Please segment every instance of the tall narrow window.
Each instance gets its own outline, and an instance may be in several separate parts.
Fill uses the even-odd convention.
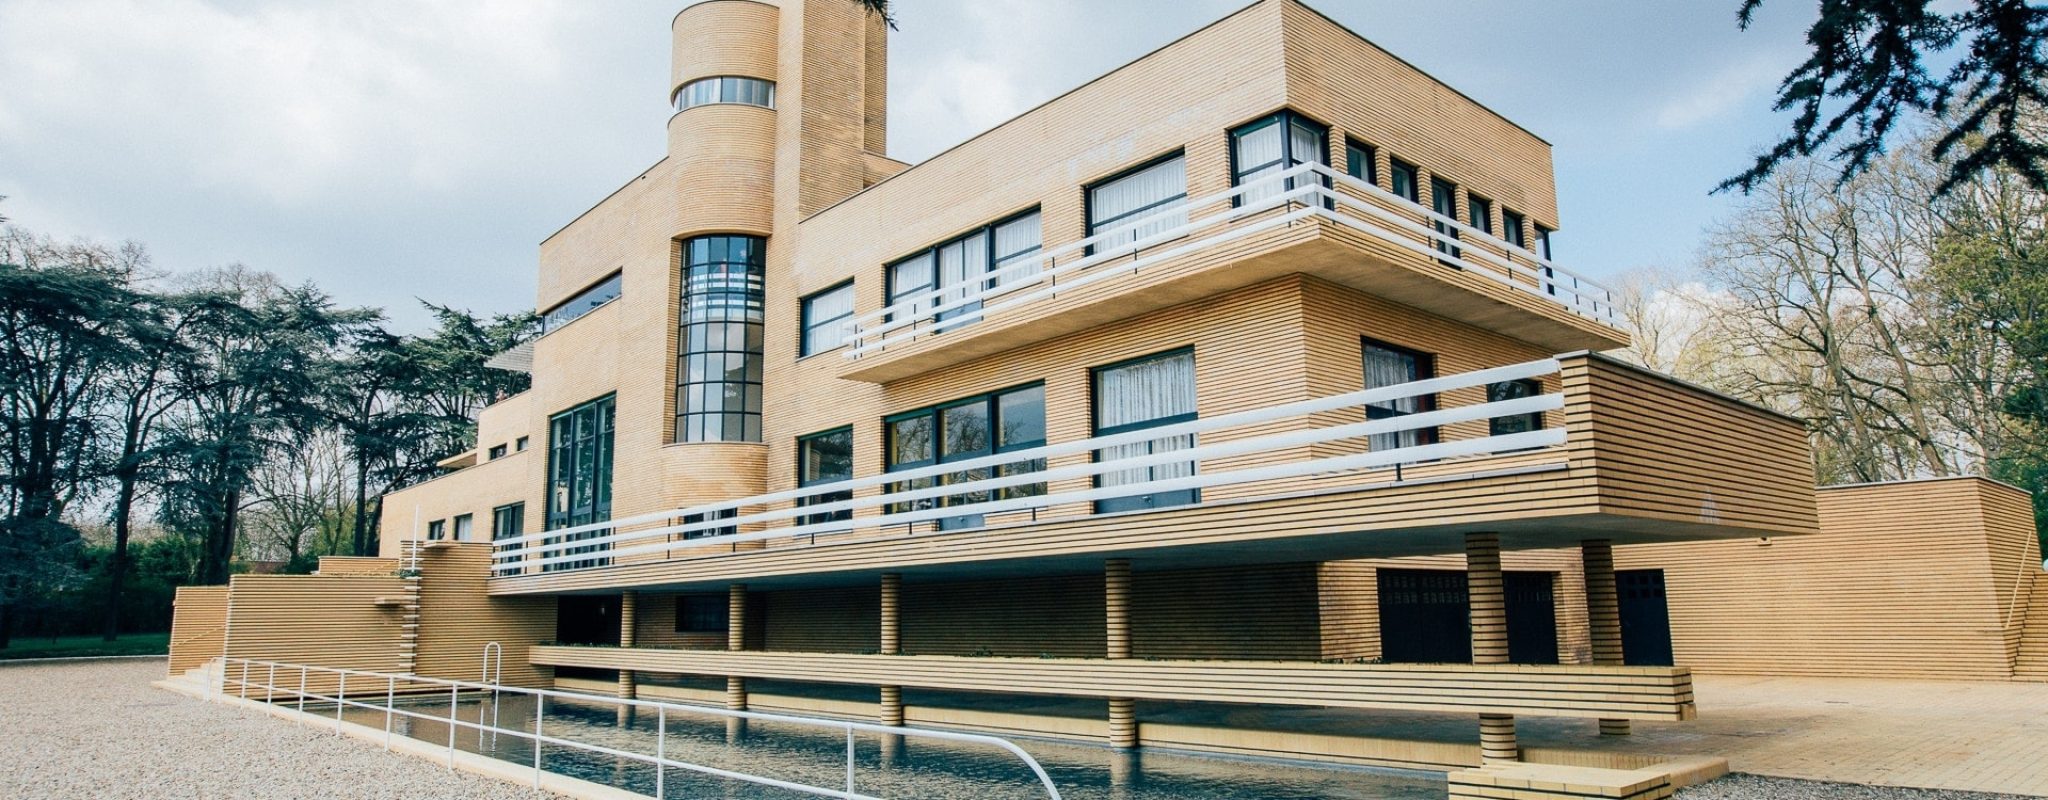
[[[553,416],[550,420],[549,463],[549,499],[545,525],[549,530],[595,523],[610,519],[612,492],[612,474],[615,409],[614,397],[608,396]],[[609,559],[593,558],[546,566],[545,570],[568,569],[607,564]],[[595,552],[609,549],[609,544],[570,548],[547,553],[551,557]],[[600,530],[568,535],[568,541],[595,538],[605,534]]]
[[[524,530],[524,503],[515,503],[497,507],[492,510],[492,530],[494,541],[519,536]]]
[[[1390,170],[1392,193],[1413,203],[1420,204],[1418,169],[1413,165],[1397,159],[1390,159]]]
[[[1041,246],[1040,212],[1036,209],[981,228],[893,263],[887,269],[888,306],[909,303],[911,317],[922,318],[941,306],[948,306],[930,315],[943,330],[973,321],[982,306],[980,294],[989,289],[1028,280],[1039,273],[1036,258]],[[1005,274],[1001,271],[1014,265],[1015,269]]]
[[[854,283],[848,282],[805,298],[801,302],[801,323],[800,356],[822,353],[841,346],[851,333],[851,321],[854,314]]]
[[[885,419],[888,470],[893,472],[1044,446],[1044,394],[1042,385],[1032,385],[895,415]],[[938,479],[922,478],[889,485],[889,492],[906,491],[1044,470],[1043,458],[947,474]],[[1027,484],[994,491],[978,491],[942,498],[943,505],[953,506],[1045,494],[1044,484]],[[938,519],[937,527],[942,530],[982,526],[985,522],[979,513]],[[939,503],[929,499],[891,504],[890,513],[938,507]]]
[[[1101,436],[1161,426],[1196,419],[1194,352],[1182,350],[1094,370],[1094,435]],[[1098,487],[1133,485],[1192,476],[1197,466],[1191,461],[1113,471],[1097,476]],[[1189,488],[1096,501],[1096,513],[1164,507],[1198,502],[1198,490]],[[1196,439],[1191,433],[1104,448],[1095,452],[1096,461],[1108,461],[1195,447]]]
[[[1183,225],[1188,221],[1185,206],[1187,195],[1185,158],[1178,154],[1094,185],[1087,190],[1089,236],[1114,230],[1104,241],[1090,248],[1090,252],[1120,247]]]
[[[1346,174],[1370,184],[1377,185],[1377,170],[1375,153],[1372,147],[1353,141],[1346,141]]]
[[[426,537],[430,541],[438,541],[446,538],[446,520],[433,520],[428,523]]]
[[[683,243],[684,277],[681,320],[681,347],[678,355],[675,440],[683,442],[761,442],[761,392],[763,341],[765,241],[759,237],[736,235],[696,237]]]
[[[462,514],[453,518],[453,540],[461,542],[474,541],[474,520],[472,514]]]
[[[1496,436],[1524,433],[1543,429],[1543,415],[1541,411],[1491,418],[1489,422],[1489,435]],[[1487,385],[1487,402],[1499,402],[1534,397],[1541,394],[1540,384],[1534,379],[1520,379],[1512,381],[1494,383]]]
[[[1430,182],[1432,208],[1438,216],[1444,218],[1435,220],[1433,224],[1436,231],[1454,240],[1459,238],[1459,231],[1447,221],[1457,219],[1456,202],[1456,186],[1440,178],[1432,177]],[[1459,248],[1439,239],[1435,245],[1437,250],[1454,258],[1461,256]]]
[[[1490,200],[1468,193],[1468,225],[1490,235],[1494,233],[1492,218],[1492,211],[1493,205]]]
[[[1534,229],[1537,247],[1536,252],[1546,261],[1552,261],[1552,230],[1541,225],[1534,225]],[[1557,288],[1554,269],[1548,265],[1541,267],[1544,280],[1544,284],[1547,294],[1557,295]]]
[[[1328,164],[1327,129],[1292,112],[1282,112],[1236,129],[1231,134],[1233,175],[1232,186],[1242,186],[1306,163]],[[1271,182],[1245,191],[1236,201],[1237,205],[1252,204],[1321,179],[1316,176],[1304,176],[1280,182]]]
[[[1363,343],[1364,388],[1371,389],[1400,385],[1428,378],[1433,370],[1433,358],[1423,353],[1369,340]],[[1431,410],[1436,403],[1433,395],[1403,397],[1367,403],[1367,419],[1390,419]],[[1435,443],[1436,435],[1434,427],[1371,435],[1369,439],[1369,448],[1376,451]]]
[[[801,437],[798,441],[798,469],[799,487],[809,487],[849,480],[853,477],[853,434],[851,426]],[[852,499],[853,493],[847,490],[812,494],[800,499],[797,504],[804,506],[838,502]],[[851,509],[801,516],[799,524],[811,524],[852,519]]]
[[[1502,210],[1502,238],[1508,243],[1517,247],[1526,249],[1527,245],[1524,230],[1525,219],[1523,214],[1504,208]]]

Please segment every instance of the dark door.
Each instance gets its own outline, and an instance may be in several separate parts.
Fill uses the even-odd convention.
[[[1471,663],[1468,575],[1460,571],[1380,569],[1378,575],[1382,660],[1391,663]],[[1558,662],[1553,573],[1508,572],[1504,575],[1511,663],[1553,664]]]
[[[1553,573],[1509,572],[1504,575],[1510,661],[1517,664],[1555,664],[1559,662],[1556,622]]]
[[[1674,662],[1663,570],[1629,570],[1616,572],[1625,664],[1633,666],[1671,666]]]
[[[1377,574],[1382,660],[1391,663],[1469,663],[1471,659],[1467,578],[1464,572],[1448,571],[1379,569]]]
[[[619,609],[619,596],[560,596],[558,602],[556,641],[565,644],[617,646],[620,642]],[[598,680],[615,680],[619,674],[614,670],[565,666],[555,668],[556,677]]]

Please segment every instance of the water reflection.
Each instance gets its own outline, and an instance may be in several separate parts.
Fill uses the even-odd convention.
[[[1026,740],[1018,743],[1041,762],[1065,797],[1074,800],[1178,800],[1203,797],[1236,800],[1308,800],[1313,797],[1364,800],[1440,800],[1446,795],[1441,779],[1356,769],[1128,751]],[[1026,800],[1045,796],[1029,769],[1009,753],[985,746],[862,733],[855,737],[855,791],[880,797],[943,800]],[[845,786],[845,733],[760,720],[741,720],[669,711],[663,752],[671,759],[815,786],[839,788]],[[547,735],[650,756],[656,753],[661,714],[602,702],[547,699],[543,731]],[[554,745],[541,746],[543,769],[654,796],[657,769],[646,762]],[[723,798],[727,800],[777,800],[811,795],[671,767],[664,777],[666,798]],[[507,694],[497,701],[466,699],[456,708],[460,720],[492,722],[507,729],[532,731],[535,699]],[[457,749],[531,765],[536,747],[530,738],[457,727]],[[450,737],[444,720],[392,717],[393,733],[445,746]],[[386,725],[382,709],[348,709],[346,718],[374,728]],[[445,718],[450,706],[444,701],[402,707]]]

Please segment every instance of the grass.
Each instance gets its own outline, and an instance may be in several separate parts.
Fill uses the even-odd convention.
[[[100,635],[49,638],[15,636],[7,648],[0,649],[0,660],[72,657],[85,657],[166,654],[170,636],[169,632],[123,634],[113,642],[105,642]]]

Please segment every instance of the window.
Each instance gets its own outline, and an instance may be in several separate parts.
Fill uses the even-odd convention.
[[[1094,435],[1101,436],[1194,420],[1197,416],[1193,351],[1182,350],[1097,369],[1093,373],[1094,403]],[[1196,464],[1191,461],[1114,471],[1097,476],[1097,487],[1110,487],[1187,477],[1195,474]],[[1096,513],[1164,507],[1199,502],[1198,489],[1184,489],[1096,501]],[[1192,433],[1103,448],[1094,454],[1098,462],[1191,448],[1197,443]]]
[[[1099,244],[1090,247],[1089,252],[1117,248],[1183,225],[1188,221],[1183,207],[1188,197],[1184,155],[1175,154],[1164,159],[1093,185],[1087,189],[1087,232],[1090,237],[1152,215],[1147,221],[1115,232]]]
[[[757,236],[721,235],[692,238],[682,244],[685,267],[677,373],[675,440],[681,442],[761,442],[761,398],[765,241]]]
[[[446,520],[433,520],[428,523],[427,530],[427,539],[430,541],[436,541],[444,539],[446,534]]]
[[[545,311],[542,316],[542,334],[549,333],[590,312],[618,298],[622,290],[622,273],[616,272],[570,299]]]
[[[465,542],[474,540],[473,521],[473,514],[462,514],[453,518],[453,537],[455,541],[461,541]]]
[[[696,106],[721,103],[742,104],[774,109],[775,87],[774,82],[753,78],[726,76],[700,79],[689,83],[676,91],[673,103],[678,112]]]
[[[1493,205],[1491,201],[1476,195],[1468,194],[1468,225],[1488,234],[1493,234],[1492,213]]]
[[[523,519],[524,503],[515,503],[494,508],[492,512],[492,525],[493,539],[497,540],[515,537],[523,533],[524,525]]]
[[[847,480],[853,478],[853,434],[851,426],[803,437],[798,440],[798,468],[799,486],[807,487]],[[853,493],[849,490],[815,494],[799,499],[799,506],[816,505],[853,499]],[[850,508],[836,511],[799,517],[799,524],[805,525],[852,519]]]
[[[508,449],[507,445],[500,444],[489,448],[488,455],[488,460],[494,460],[505,457],[508,453]]]
[[[722,526],[685,532],[682,536],[686,540],[719,536],[733,535],[738,533],[738,526]],[[712,515],[713,519],[729,519],[736,518],[738,514],[738,508],[730,508],[716,512]],[[706,521],[706,514],[689,514],[682,517],[683,524],[692,524]]]
[[[956,306],[930,316],[940,322],[978,313],[982,306],[980,299],[965,301],[971,294],[1032,279],[1041,271],[1036,257],[1042,246],[1041,214],[1034,209],[983,227],[891,264],[886,273],[888,306],[910,301],[912,318],[925,317],[933,307],[963,301]],[[936,289],[946,290],[935,298],[929,295]],[[939,331],[952,326],[939,325]]]
[[[686,594],[677,596],[675,633],[728,633],[729,627],[728,596],[723,594]]]
[[[1526,249],[1527,245],[1524,230],[1524,216],[1517,212],[1504,208],[1502,208],[1502,238],[1511,245]]]
[[[802,299],[801,320],[802,331],[799,356],[821,353],[841,346],[851,332],[851,321],[854,314],[854,284],[850,281]]]
[[[1390,159],[1390,168],[1392,193],[1411,202],[1420,204],[1418,176],[1418,171],[1415,166],[1397,159]]]
[[[1045,442],[1044,386],[1031,385],[892,416],[884,420],[888,471],[899,471],[1043,446]],[[1044,459],[1031,459],[994,468],[983,468],[889,485],[889,491],[905,491],[1044,470]],[[889,513],[937,507],[941,503],[952,506],[1045,494],[1045,485],[1038,483],[890,505]],[[937,527],[942,530],[982,526],[985,520],[979,513],[939,519]]]
[[[1536,252],[1546,261],[1552,260],[1552,230],[1541,225],[1535,225],[1534,229],[1537,246]],[[1554,281],[1555,275],[1554,269],[1548,266],[1542,266],[1542,271],[1546,293],[1553,295],[1557,295],[1557,287]]]
[[[550,420],[549,461],[549,498],[545,526],[549,530],[601,522],[609,519],[612,499],[612,472],[615,407],[615,398],[608,396],[555,415]],[[543,571],[605,565],[609,559],[594,558],[549,565]],[[549,557],[593,552],[610,548],[605,544],[549,551]],[[606,531],[598,530],[569,535],[570,541],[600,537]]]
[[[1377,169],[1375,151],[1369,146],[1352,141],[1346,141],[1346,173],[1367,183],[1377,185]]]
[[[1519,414],[1492,418],[1489,422],[1489,435],[1496,436],[1525,433],[1544,428],[1542,411]],[[1491,403],[1539,396],[1542,392],[1540,383],[1533,379],[1520,379],[1512,381],[1494,383],[1487,385],[1487,401]]]
[[[1232,186],[1241,186],[1305,163],[1328,164],[1327,129],[1291,112],[1282,112],[1236,129],[1231,134]],[[1309,183],[1310,179],[1288,179],[1284,185],[1275,183],[1248,190],[1234,202],[1238,205],[1252,204]]]
[[[1364,388],[1371,389],[1404,384],[1432,377],[1434,359],[1427,354],[1388,344],[1368,340],[1363,343]],[[1405,397],[1368,403],[1366,407],[1368,419],[1389,419],[1435,409],[1434,395]],[[1376,451],[1435,443],[1436,433],[1434,427],[1373,435],[1369,437],[1369,448]]]
[[[1456,202],[1456,185],[1439,178],[1431,177],[1432,206],[1435,213],[1444,219],[1434,220],[1433,225],[1436,231],[1454,240],[1459,238],[1459,231],[1448,221],[1457,219]],[[1460,257],[1461,253],[1458,247],[1440,240],[1435,245],[1437,250],[1454,258]]]

